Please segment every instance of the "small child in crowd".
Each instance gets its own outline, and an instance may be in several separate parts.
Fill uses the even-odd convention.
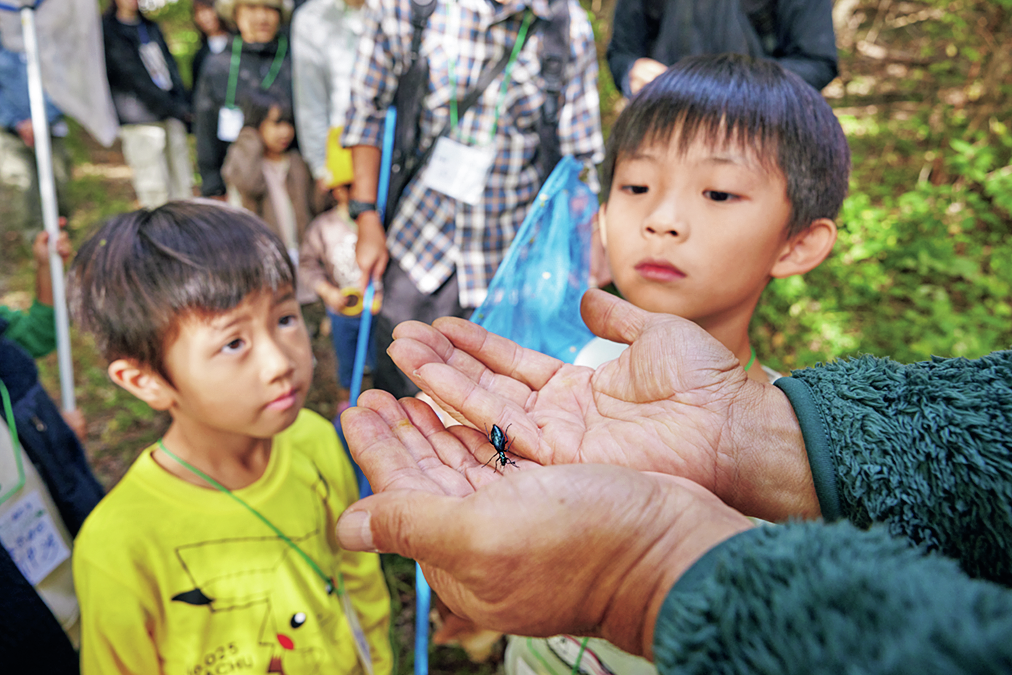
[[[297,263],[299,247],[306,229],[313,217],[322,210],[315,201],[315,183],[308,167],[297,150],[290,147],[295,138],[294,118],[291,104],[269,92],[255,88],[247,97],[243,105],[244,125],[237,138],[229,147],[222,170],[222,176],[229,190],[237,193],[242,206],[260,217],[281,237],[291,258]]]
[[[304,237],[299,257],[299,284],[313,291],[324,303],[331,326],[331,334],[338,365],[338,379],[340,390],[337,409],[338,415],[350,405],[350,392],[364,296],[360,287],[361,274],[356,259],[357,224],[348,215],[349,185],[339,185],[332,192],[338,204],[313,220]],[[375,344],[370,340],[365,364],[370,368],[375,368]]]
[[[774,62],[733,54],[682,59],[634,96],[613,127],[602,172],[603,203],[599,212],[599,222],[614,283],[623,298],[648,311],[674,314],[695,321],[737,355],[750,378],[768,383],[780,375],[761,366],[749,341],[748,326],[762,292],[771,279],[807,273],[829,256],[836,239],[835,219],[848,189],[850,154],[845,135],[830,106],[815,89]],[[625,653],[605,641],[558,636],[546,639],[511,638],[506,657],[506,673],[574,672],[578,653],[584,672],[641,675],[657,672],[649,662]],[[575,363],[595,367],[618,356],[627,346],[596,339],[579,354]]]
[[[153,211],[143,210],[113,218],[82,246],[71,273],[71,305],[79,324],[94,333],[113,381],[157,410],[168,410],[172,420],[163,438],[144,450],[124,477],[85,521],[75,544],[73,566],[82,619],[81,665],[83,674],[261,672],[390,673],[389,598],[377,555],[340,551],[333,530],[338,516],[358,497],[353,470],[330,422],[302,408],[312,379],[312,351],[295,293],[295,269],[281,240],[258,219],[242,210],[199,201],[171,202]]]

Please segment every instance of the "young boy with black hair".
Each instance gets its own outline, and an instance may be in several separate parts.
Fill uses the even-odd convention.
[[[624,109],[611,132],[601,176],[605,201],[599,209],[599,224],[615,286],[626,300],[648,311],[674,314],[698,323],[739,357],[749,377],[767,383],[780,375],[761,366],[749,341],[748,326],[761,294],[771,279],[807,273],[830,254],[838,233],[834,220],[847,193],[850,165],[849,144],[831,108],[816,90],[774,62],[734,54],[685,58],[643,88]],[[601,640],[583,642],[567,635],[545,639],[511,638],[506,657],[506,672],[545,674],[579,668],[592,675],[608,671],[622,675],[646,675],[656,672],[652,665]],[[596,338],[578,356],[575,364],[595,367],[618,356],[627,346]]]
[[[167,410],[173,419],[163,438],[144,450],[124,477],[86,521],[76,541],[73,563],[82,616],[82,673],[154,673],[277,672],[390,673],[393,658],[388,640],[389,598],[377,555],[340,551],[333,531],[337,517],[358,495],[351,466],[330,422],[302,408],[312,377],[312,352],[295,293],[295,270],[280,239],[253,215],[225,206],[203,202],[172,202],[152,211],[143,210],[113,218],[82,246],[72,269],[71,302],[76,319],[95,335],[113,381],[157,410]]]
[[[815,89],[776,63],[733,54],[689,58],[679,62],[636,95],[614,125],[602,171],[604,201],[599,212],[599,224],[615,286],[628,301],[649,311],[671,313],[697,322],[738,356],[751,378],[766,381],[776,373],[764,371],[749,342],[748,326],[759,299],[769,280],[807,273],[830,254],[838,233],[834,221],[848,189],[850,154],[845,136],[830,106]],[[602,341],[594,341],[576,363],[594,365],[614,357],[614,350],[602,349]]]

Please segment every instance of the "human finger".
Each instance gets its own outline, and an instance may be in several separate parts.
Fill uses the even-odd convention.
[[[495,374],[483,363],[467,352],[456,348],[450,340],[433,326],[414,321],[400,323],[393,331],[394,342],[388,352],[402,370],[410,375],[422,365],[426,363],[446,363],[476,382],[492,379]],[[529,389],[524,387],[517,391],[523,396],[529,395]],[[393,348],[399,341],[400,347]]]
[[[539,438],[538,426],[525,407],[532,393],[528,390],[515,401],[499,394],[494,388],[486,389],[451,366],[439,363],[428,363],[415,370],[417,381],[424,384],[425,388],[444,409],[457,411],[470,426],[488,433],[494,424],[503,429],[510,428],[513,441],[517,441],[517,453],[526,457],[534,458],[529,449],[538,446]]]
[[[476,477],[468,480],[477,487],[485,483],[491,478],[498,478],[514,471],[528,469],[541,466],[539,462],[522,457],[513,451],[514,437],[510,423],[499,427],[500,433],[497,438],[495,427],[484,426],[485,433],[469,427],[461,425],[450,427],[447,431],[457,437],[471,457],[476,471]]]
[[[597,289],[589,289],[581,298],[581,315],[589,329],[596,335],[610,341],[625,344],[631,344],[639,337],[647,320],[649,313],[607,292]]]
[[[390,434],[385,436],[383,428],[375,429],[362,425],[366,431],[380,434],[373,439],[345,434],[357,462],[360,454],[368,453],[359,464],[377,492],[407,486],[413,487],[417,483],[446,494],[463,495],[473,493],[473,488],[457,466],[447,466],[441,457],[440,452],[451,457],[464,455],[446,446],[460,445],[459,439],[446,431],[432,410],[426,404],[410,398],[398,401],[387,393],[379,390],[369,390],[359,397],[358,405],[376,413],[385,425]],[[373,482],[371,473],[377,474],[380,482]],[[358,425],[353,417],[348,424]],[[400,475],[406,476],[401,483]]]
[[[432,362],[443,363],[450,359],[454,349],[451,343],[440,333],[427,324],[415,321],[408,321],[400,324],[394,328],[393,335],[394,340],[386,351],[393,361],[422,391],[434,404],[460,424],[469,424],[465,417],[444,401],[418,375],[417,371],[424,364]]]
[[[431,479],[423,474],[417,462],[384,419],[373,408],[357,406],[344,411],[341,416],[341,423],[349,451],[376,491],[410,488],[435,492],[442,492]]]
[[[512,341],[490,332],[471,322],[452,317],[443,317],[433,322],[433,327],[443,333],[457,349],[469,354],[487,367],[491,372],[519,382],[533,390],[540,390],[564,364],[559,360],[536,351],[524,348]]]
[[[458,407],[457,394],[461,391],[459,385],[435,387],[422,375],[424,367],[430,364],[446,365],[454,371],[452,378],[454,382],[482,383],[490,389],[490,393],[522,407],[531,395],[530,389],[510,378],[498,376],[469,354],[457,349],[440,333],[428,325],[417,322],[404,322],[395,329],[393,342],[387,352],[400,369],[407,374],[413,382],[441,408],[459,422],[480,429],[485,421],[501,404],[495,403],[482,410],[464,411]],[[449,398],[444,398],[441,392],[450,393]]]
[[[418,430],[427,436],[437,456],[444,466],[452,468],[459,474],[465,477],[470,485],[476,488],[503,477],[508,469],[512,471],[540,466],[537,462],[532,462],[512,453],[512,436],[508,424],[505,428],[484,426],[484,433],[469,426],[457,425],[445,429],[437,415],[427,403],[414,398],[400,400],[410,420]]]

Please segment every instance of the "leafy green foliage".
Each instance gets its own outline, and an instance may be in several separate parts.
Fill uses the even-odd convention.
[[[1006,47],[1010,38],[1008,15],[1012,2],[940,2],[904,3],[905,12],[862,4],[855,12],[854,51],[841,44],[843,92],[834,102],[854,153],[851,192],[839,217],[840,235],[831,258],[804,277],[773,281],[764,294],[751,331],[763,361],[782,372],[851,354],[868,353],[910,362],[935,355],[975,357],[1012,345],[1012,144],[1012,135],[1006,123],[1012,91],[1012,60]],[[874,34],[885,49],[877,51],[860,42]]]

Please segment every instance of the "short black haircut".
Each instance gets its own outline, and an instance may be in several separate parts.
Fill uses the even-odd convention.
[[[256,129],[267,119],[272,108],[277,107],[279,111],[279,122],[286,122],[294,126],[294,116],[292,102],[286,98],[265,90],[255,87],[246,93],[241,103],[244,121],[244,125]]]
[[[731,145],[751,150],[766,169],[778,169],[785,178],[792,215],[787,228],[789,238],[805,230],[816,218],[835,218],[847,193],[850,169],[850,152],[845,135],[830,106],[811,85],[773,61],[736,54],[693,56],[682,59],[632,97],[612,129],[602,170],[602,190],[607,200],[618,159],[652,144],[669,143],[676,132],[679,151],[685,153],[698,137],[713,147]]]
[[[237,307],[249,294],[269,290],[273,292],[295,285],[295,269],[280,238],[252,213],[205,200],[169,202],[153,210],[143,209],[111,218],[80,247],[70,272],[69,299],[74,319],[85,329],[93,333],[99,350],[109,362],[121,358],[131,359],[167,377],[164,367],[165,349],[176,334],[180,321],[190,316],[209,316]]]

